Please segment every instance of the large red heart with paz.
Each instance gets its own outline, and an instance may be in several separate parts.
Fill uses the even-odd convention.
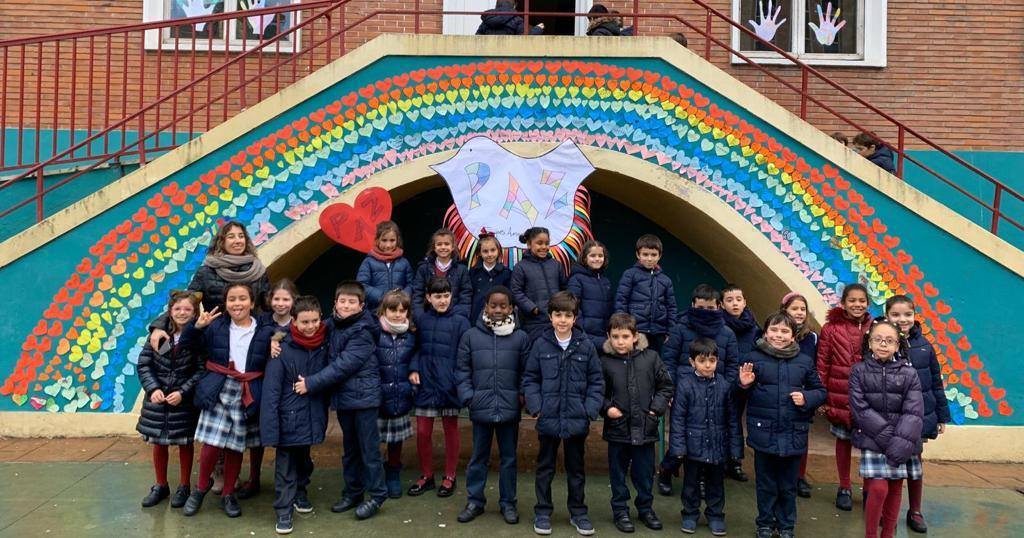
[[[357,197],[353,206],[339,202],[332,204],[323,210],[319,218],[319,224],[324,233],[336,242],[360,252],[367,253],[373,249],[376,225],[391,218],[392,202],[388,191],[380,187],[374,187],[363,190]]]

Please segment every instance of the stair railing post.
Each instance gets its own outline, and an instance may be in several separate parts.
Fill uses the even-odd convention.
[[[905,127],[901,124],[898,128],[898,145],[897,168],[897,177],[904,179],[904,166],[905,144]]]
[[[704,60],[710,61],[711,49],[712,14],[711,10],[706,7],[705,34]]]

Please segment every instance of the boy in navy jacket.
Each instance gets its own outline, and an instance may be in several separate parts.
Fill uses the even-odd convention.
[[[375,351],[377,321],[365,310],[365,292],[361,283],[354,281],[344,281],[336,288],[334,314],[326,323],[329,336],[329,362],[321,371],[308,377],[301,376],[295,386],[296,392],[318,394],[329,391],[331,395],[331,407],[336,410],[343,437],[343,470],[345,485],[341,498],[330,510],[339,513],[354,509],[357,519],[367,519],[376,514],[387,497],[377,422],[378,412],[382,396],[380,377]],[[364,494],[371,497],[364,501]]]
[[[578,301],[569,292],[558,292],[550,298],[547,309],[553,328],[544,330],[532,346],[523,377],[523,389],[527,412],[537,419],[536,428],[539,444],[535,483],[536,497],[534,531],[542,536],[552,533],[550,517],[552,512],[551,486],[559,444],[564,446],[564,463],[568,477],[568,502],[572,524],[581,535],[593,535],[595,531],[587,513],[585,498],[584,448],[591,421],[597,418],[604,400],[604,383],[601,365],[594,344],[586,334],[573,326],[578,312]]]
[[[320,304],[314,296],[303,296],[296,299],[294,305],[295,317],[288,334],[282,333],[279,355],[268,362],[264,376],[264,386],[260,417],[261,438],[264,446],[277,446],[275,465],[275,495],[274,506],[277,516],[276,532],[283,534],[291,532],[293,525],[292,508],[302,513],[312,512],[313,507],[308,498],[307,488],[314,465],[310,457],[310,447],[324,441],[327,424],[327,401],[322,395],[298,394],[293,387],[301,378],[317,373],[327,365],[327,352],[326,327],[321,321]]]
[[[713,535],[720,536],[726,533],[724,514],[725,495],[724,488],[725,463],[730,459],[739,459],[743,451],[743,437],[733,393],[734,384],[718,370],[719,354],[715,341],[707,337],[698,337],[688,345],[689,369],[680,368],[676,378],[676,387],[671,416],[671,432],[669,452],[672,458],[683,461],[684,479],[682,495],[682,532],[693,534],[696,530],[701,499],[700,482],[704,482],[706,505],[705,514]]]
[[[645,234],[638,239],[636,245],[637,264],[625,271],[620,280],[615,299],[615,311],[628,313],[636,319],[639,331],[646,336],[650,347],[659,354],[677,317],[677,306],[672,281],[662,270],[658,263],[662,255],[663,247],[661,240],[652,234]]]

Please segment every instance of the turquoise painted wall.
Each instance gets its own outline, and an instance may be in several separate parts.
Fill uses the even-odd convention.
[[[28,313],[0,326],[0,343],[17,352],[0,358],[0,371],[8,375],[0,387],[0,410],[24,409],[124,411],[139,393],[133,369],[146,323],[161,310],[168,290],[185,285],[202,258],[214,218],[238,218],[267,239],[323,202],[397,161],[456,148],[471,136],[488,135],[500,141],[559,142],[567,138],[648,161],[678,175],[679,190],[699,186],[715,194],[760,231],[833,304],[846,281],[866,282],[877,305],[896,289],[917,293],[926,324],[947,368],[948,393],[958,422],[994,425],[1021,425],[1022,379],[1014,352],[1004,341],[1019,330],[1019,316],[1006,315],[1005,297],[1024,296],[1024,280],[884,195],[832,167],[823,158],[694,79],[662,61],[646,59],[530,59],[403,56],[385,58],[250,131],[224,147],[1,270],[0,277],[13,289],[37,291],[14,296],[12,310]],[[412,88],[410,97],[382,104],[380,98],[391,88]],[[611,86],[627,79],[638,83],[626,89]],[[793,175],[778,168],[785,162],[795,166]],[[761,151],[750,146],[751,138],[764,142]]]

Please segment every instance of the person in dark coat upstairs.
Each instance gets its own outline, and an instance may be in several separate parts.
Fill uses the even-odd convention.
[[[415,320],[419,335],[419,346],[410,365],[410,378],[415,390],[413,414],[416,418],[417,450],[422,473],[420,477],[408,490],[409,496],[418,496],[436,487],[433,472],[433,446],[431,440],[435,418],[441,417],[445,443],[445,473],[437,493],[438,497],[450,497],[455,491],[460,441],[458,426],[458,416],[463,403],[459,398],[456,381],[458,344],[463,334],[469,330],[469,322],[464,316],[453,311],[453,296],[451,283],[445,277],[434,277],[428,282],[426,290],[427,310],[418,315]]]
[[[757,538],[770,538],[776,530],[781,538],[795,537],[797,482],[801,457],[806,450],[811,419],[816,408],[824,403],[826,394],[817,373],[813,359],[802,354],[794,338],[796,323],[787,313],[779,312],[768,317],[764,326],[764,337],[759,340],[740,370],[739,385],[747,399],[746,417],[747,429],[747,444],[755,451],[755,474],[758,515],[755,521]]]
[[[358,270],[356,280],[363,284],[366,291],[367,309],[372,312],[376,311],[384,294],[389,291],[399,288],[411,297],[414,274],[412,266],[404,256],[402,236],[397,224],[392,221],[384,221],[376,225],[374,246],[364,259]]]
[[[902,342],[898,328],[888,320],[875,320],[865,340],[864,359],[853,366],[849,382],[849,401],[854,423],[853,445],[861,449],[860,473],[864,481],[866,538],[876,538],[881,525],[881,536],[888,538],[894,537],[899,513],[904,479],[921,479],[922,428],[924,407],[919,376],[914,368],[898,353]]]
[[[687,371],[680,370],[675,382],[676,388],[672,408],[669,453],[673,458],[683,460],[684,480],[682,496],[683,508],[682,512],[683,520],[681,530],[686,533],[695,533],[699,516],[702,481],[706,503],[705,516],[714,535],[718,536],[726,534],[724,514],[725,495],[724,488],[725,465],[728,461],[740,459],[743,451],[743,440],[740,419],[734,397],[734,387],[736,383],[725,378],[717,367],[720,357],[718,347],[713,339],[701,335],[688,345],[687,354],[690,367]]]
[[[810,315],[807,298],[795,292],[789,292],[781,299],[780,310],[790,315],[797,323],[797,332],[795,338],[803,354],[816,358],[817,350],[818,335],[810,328]],[[797,488],[798,496],[805,498],[811,498],[812,488],[806,479],[806,471],[808,459],[806,452],[801,461],[800,471]]]
[[[354,509],[357,519],[363,520],[374,516],[387,498],[379,440],[377,420],[381,397],[380,375],[375,353],[377,322],[365,308],[365,289],[358,281],[342,281],[336,288],[333,316],[326,322],[326,330],[329,335],[329,355],[327,365],[317,373],[300,377],[294,387],[298,394],[330,395],[331,408],[336,411],[343,438],[343,472],[345,484],[341,499],[330,508],[332,512],[340,513]]]
[[[594,340],[596,349],[602,349],[607,336],[607,326],[614,307],[614,294],[612,284],[605,273],[609,258],[607,248],[600,241],[590,240],[583,245],[578,263],[574,264],[567,285],[567,290],[580,301],[580,313],[575,324]]]
[[[658,236],[646,234],[637,239],[636,246],[637,263],[625,271],[619,281],[615,298],[615,311],[628,313],[637,320],[639,331],[647,337],[649,347],[660,354],[677,317],[677,305],[672,280],[662,269],[659,264],[663,251],[663,244]]]
[[[512,295],[518,309],[522,328],[535,339],[550,326],[547,304],[551,296],[566,288],[566,280],[565,268],[550,255],[550,232],[544,227],[531,227],[519,236],[519,241],[526,245],[526,251],[513,270],[510,285]]]
[[[206,371],[196,386],[194,400],[196,406],[201,410],[195,439],[203,444],[199,460],[200,465],[198,486],[190,495],[184,506],[183,515],[192,516],[199,512],[205,496],[212,487],[212,473],[219,458],[224,458],[224,484],[220,505],[228,517],[238,517],[242,512],[235,491],[235,484],[241,468],[243,452],[246,448],[262,448],[259,430],[259,414],[264,370],[270,353],[270,340],[274,332],[272,327],[259,324],[253,316],[253,306],[256,300],[253,290],[248,284],[232,284],[225,289],[226,318],[217,306],[211,311],[201,311],[197,320],[185,328],[183,339],[202,338],[207,352]]]
[[[614,523],[617,529],[626,533],[636,531],[627,505],[630,495],[626,481],[627,473],[631,477],[636,493],[635,503],[640,521],[649,529],[660,530],[663,526],[653,509],[653,479],[655,464],[655,446],[659,439],[659,419],[666,414],[673,395],[672,379],[658,354],[647,347],[646,337],[639,333],[635,319],[624,313],[616,313],[610,318],[607,338],[600,354],[605,387],[602,414],[604,418],[603,438],[608,444],[608,457],[612,494],[611,503]]]
[[[417,313],[424,311],[426,307],[426,296],[427,286],[431,279],[437,276],[445,277],[451,285],[451,295],[450,306],[453,312],[468,319],[471,313],[473,291],[468,268],[459,261],[459,256],[455,248],[455,235],[446,228],[440,228],[432,234],[425,259],[420,263],[415,272],[412,287],[413,310]]]
[[[275,471],[275,499],[273,504],[277,518],[275,530],[280,534],[290,533],[293,528],[293,508],[302,514],[312,512],[313,506],[309,500],[307,489],[313,469],[310,447],[324,442],[328,421],[328,402],[325,394],[298,394],[294,386],[300,379],[317,373],[327,365],[328,357],[326,327],[321,321],[321,311],[318,299],[312,296],[301,296],[296,298],[293,306],[295,318],[289,329],[280,341],[280,354],[268,362],[265,374],[260,416],[260,431],[264,446],[276,446]]]
[[[507,288],[511,282],[511,271],[500,261],[502,253],[502,246],[493,233],[485,230],[480,233],[477,245],[478,262],[469,272],[473,295],[471,310],[469,319],[471,326],[476,324],[483,314],[486,296],[493,287],[502,286]]]
[[[500,461],[499,488],[499,505],[504,521],[509,524],[518,524],[517,497],[516,493],[518,432],[521,413],[521,381],[530,347],[530,339],[524,331],[516,329],[510,290],[503,286],[495,286],[488,291],[485,298],[484,315],[460,338],[456,376],[459,398],[468,409],[473,426],[473,452],[466,470],[468,501],[465,508],[458,516],[458,522],[467,523],[483,513],[486,504],[485,491],[492,440],[497,438]]]
[[[586,35],[591,36],[620,36],[622,31],[622,27],[620,19],[609,12],[608,8],[601,4],[594,4],[588,12],[588,27]]]
[[[585,502],[585,444],[591,421],[598,417],[604,400],[604,382],[600,360],[592,340],[574,325],[578,310],[578,301],[569,292],[559,292],[551,297],[547,306],[552,328],[543,331],[533,342],[523,377],[523,390],[527,412],[537,419],[535,427],[539,443],[535,482],[537,501],[535,506],[534,531],[542,535],[551,534],[551,516],[552,510],[551,487],[559,445],[563,445],[565,470],[567,474],[569,520],[581,535],[591,535],[595,533]]]
[[[673,327],[664,349],[663,357],[673,381],[692,372],[689,348],[698,338],[712,338],[716,343],[718,381],[725,383],[736,383],[739,367],[739,357],[736,339],[732,331],[726,326],[723,312],[720,308],[721,297],[718,291],[707,284],[699,284],[691,293],[691,306]],[[658,477],[658,485],[659,493],[666,496],[672,493],[672,477],[677,475],[683,460],[672,456],[667,450],[665,456],[661,464]],[[737,458],[729,461],[733,463],[733,467],[741,465],[742,451]]]
[[[896,174],[897,170],[895,165],[893,153],[891,149],[883,144],[876,138],[866,133],[859,133],[850,143],[850,147],[856,152],[867,159],[874,164],[892,174]]]
[[[155,349],[146,343],[138,358],[137,372],[145,397],[136,429],[146,442],[153,445],[153,462],[156,475],[156,483],[142,502],[142,507],[152,507],[170,495],[167,473],[170,445],[178,446],[180,474],[178,486],[170,502],[172,508],[183,507],[190,493],[190,482],[194,456],[194,438],[199,412],[193,404],[193,391],[205,372],[201,342],[196,338],[182,339],[184,327],[194,320],[199,310],[201,293],[186,291],[172,291],[168,305],[168,322],[163,329],[172,336]]]
[[[387,459],[385,463],[385,478],[389,498],[401,498],[402,486],[400,475],[403,442],[414,435],[410,413],[413,402],[413,388],[409,379],[411,363],[417,347],[417,335],[414,323],[410,296],[401,290],[395,289],[384,293],[376,313],[380,326],[376,352],[381,381],[382,399],[378,419],[381,442],[387,445]]]
[[[941,369],[934,347],[923,335],[920,323],[916,319],[915,307],[912,299],[904,295],[895,295],[887,300],[885,306],[886,318],[897,325],[906,344],[905,357],[917,372],[921,384],[924,409],[923,418],[922,437],[926,443],[928,439],[935,439],[945,431],[945,425],[951,421],[949,406],[945,395]],[[906,519],[909,527],[916,532],[923,533],[927,532],[927,526],[921,511],[923,495],[923,476],[919,478],[907,477],[909,507]]]
[[[512,0],[497,0],[494,9],[488,10],[481,15],[481,23],[477,30],[475,35],[524,35],[524,19],[521,15],[506,13],[516,11],[515,4]],[[543,25],[531,25],[529,35],[539,35],[543,33]]]

